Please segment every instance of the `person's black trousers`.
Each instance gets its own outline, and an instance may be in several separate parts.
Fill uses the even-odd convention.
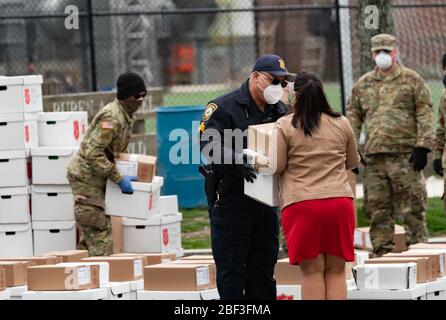
[[[215,206],[209,208],[211,227],[212,250],[217,270],[217,285],[221,300],[239,300],[243,299],[254,300],[276,300],[276,282],[274,278],[274,270],[278,255],[279,245],[279,229],[277,213],[276,209],[262,204],[244,195],[242,191],[235,192],[235,190],[219,199]]]

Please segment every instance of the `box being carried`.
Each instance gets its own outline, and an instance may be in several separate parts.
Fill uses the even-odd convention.
[[[24,113],[41,112],[43,108],[42,89],[43,77],[40,75],[32,75],[28,76],[0,77],[0,114],[9,113]]]
[[[398,264],[367,264],[354,267],[353,272],[356,285],[359,290],[387,290],[410,289],[416,285],[417,279],[417,272],[416,263],[402,263]]]
[[[271,140],[273,136],[273,130],[275,126],[275,123],[266,123],[268,124],[253,125],[248,127],[248,149],[249,149],[262,155],[269,157],[270,155],[270,146],[273,141]]]
[[[356,228],[354,234],[354,247],[358,249],[373,251],[373,245],[371,241],[370,234],[370,227],[365,227],[361,228]],[[403,227],[398,225],[395,225],[394,241],[395,245],[393,252],[402,252],[407,250],[406,242],[406,238],[405,231]]]
[[[58,148],[52,147],[38,147],[31,150],[33,174],[33,184],[38,185],[68,185],[69,183],[66,177],[68,164],[78,150],[78,147],[62,147]]]
[[[88,112],[49,112],[45,113],[39,113],[38,126],[39,146],[44,147],[68,147],[79,146],[85,134],[85,123],[88,123]]]
[[[157,158],[152,156],[135,154],[131,154],[121,153],[116,160],[116,166],[119,172],[124,175],[131,176],[137,176],[138,178],[137,182],[151,183],[155,176],[156,168],[156,162]]]
[[[51,266],[36,266],[28,268],[28,289],[31,291],[73,291],[99,288],[100,281],[99,280],[99,265],[79,266],[75,266],[71,267],[58,265],[53,265]]]

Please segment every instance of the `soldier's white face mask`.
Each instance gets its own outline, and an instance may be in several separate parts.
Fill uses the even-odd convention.
[[[259,74],[261,78],[264,82],[268,83],[269,85],[264,89],[257,83],[257,84],[263,91],[263,95],[266,103],[272,105],[278,103],[281,99],[283,95],[283,89],[280,83],[277,85],[269,84],[270,83],[268,81],[264,79],[263,75],[260,72]]]
[[[391,55],[387,53],[381,52],[375,57],[375,62],[377,66],[379,69],[384,70],[388,69],[392,66],[393,62],[393,59]]]

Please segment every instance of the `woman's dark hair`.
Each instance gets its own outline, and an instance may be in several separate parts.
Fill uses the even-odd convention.
[[[314,129],[319,127],[321,115],[322,112],[332,117],[341,117],[340,113],[333,111],[328,102],[323,89],[323,86],[319,78],[314,74],[302,71],[297,74],[294,85],[294,89],[296,97],[296,102],[294,106],[295,112],[292,121],[293,127],[303,129],[306,136],[311,136]]]

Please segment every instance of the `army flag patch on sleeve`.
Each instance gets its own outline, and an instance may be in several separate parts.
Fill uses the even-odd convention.
[[[204,112],[203,118],[202,121],[205,122],[209,120],[213,113],[217,110],[218,106],[214,103],[209,103],[211,104],[208,104]]]
[[[113,129],[113,122],[111,121],[102,121],[101,123],[101,127],[102,129],[111,130]]]

